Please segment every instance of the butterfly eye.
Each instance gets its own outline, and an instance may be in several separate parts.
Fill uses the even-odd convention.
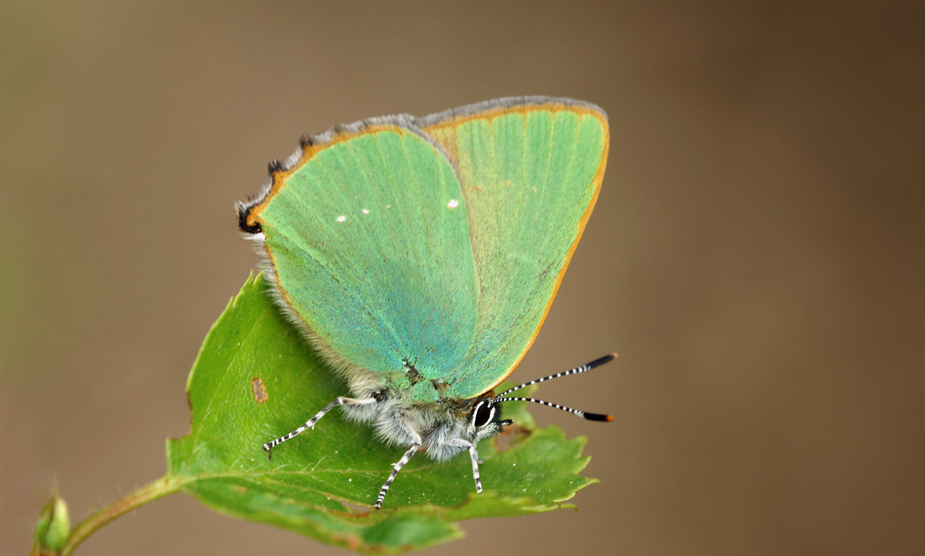
[[[472,418],[472,422],[475,427],[479,428],[489,423],[495,414],[495,407],[484,401],[477,406]]]

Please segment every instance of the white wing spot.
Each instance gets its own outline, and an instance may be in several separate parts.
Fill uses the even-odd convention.
[[[345,222],[346,218],[346,216],[344,215],[342,215],[337,218],[338,223],[339,222]]]
[[[456,208],[458,205],[459,204],[457,200],[453,199],[451,199],[447,205],[450,208]]]

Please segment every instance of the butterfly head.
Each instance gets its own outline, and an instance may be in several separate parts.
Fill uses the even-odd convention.
[[[501,432],[503,427],[513,424],[513,420],[500,420],[501,415],[500,406],[496,405],[493,398],[486,398],[476,403],[467,418],[468,423],[467,430],[468,435],[474,443],[494,436]]]

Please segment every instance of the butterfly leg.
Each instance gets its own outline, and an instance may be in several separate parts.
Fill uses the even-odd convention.
[[[264,450],[268,451],[269,458],[272,459],[272,448],[294,437],[309,428],[313,428],[316,423],[327,413],[333,408],[344,404],[359,405],[375,403],[379,401],[377,398],[357,399],[341,396],[334,400],[305,423],[297,429],[283,436],[269,442],[263,445]]]
[[[472,466],[473,475],[476,485],[476,489],[477,493],[482,493],[482,485],[480,480],[479,465],[479,458],[477,450],[475,444],[470,444],[468,449],[470,454]]]
[[[389,477],[384,484],[381,489],[374,507],[377,509],[381,509],[382,504],[390,486],[403,466],[408,462],[421,445],[418,441],[410,447],[398,462],[394,464],[393,470]]]
[[[459,438],[447,441],[447,444],[460,447],[464,449],[468,449],[471,460],[473,477],[476,484],[476,489],[477,493],[482,493],[482,485],[480,479],[479,465],[480,461],[475,443]]]

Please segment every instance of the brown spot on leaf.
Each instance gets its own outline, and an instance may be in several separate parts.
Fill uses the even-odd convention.
[[[254,377],[252,380],[252,384],[253,394],[257,402],[262,404],[268,399],[268,395],[265,387],[262,381],[259,377]]]
[[[511,448],[525,438],[530,432],[530,430],[524,427],[515,424],[504,427],[501,433],[493,438],[495,445],[499,452],[505,451]]]
[[[247,488],[239,485],[232,485],[232,488],[236,491],[240,493],[245,493],[247,492]]]

